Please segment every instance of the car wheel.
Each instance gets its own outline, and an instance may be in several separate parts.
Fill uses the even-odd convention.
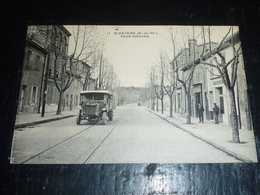
[[[80,125],[81,121],[81,112],[79,111],[76,117],[76,124],[79,125]]]
[[[107,123],[107,113],[105,111],[102,115],[102,121],[105,126]]]
[[[109,121],[112,121],[113,119],[113,114],[111,110],[108,114]]]

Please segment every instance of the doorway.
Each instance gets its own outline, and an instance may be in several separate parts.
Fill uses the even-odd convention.
[[[26,90],[27,86],[26,85],[22,85],[20,98],[20,102],[19,111],[22,112],[24,111],[24,107],[25,101]]]
[[[199,110],[198,104],[201,104],[201,94],[202,93],[199,92],[195,93],[195,116],[198,117],[198,108]]]

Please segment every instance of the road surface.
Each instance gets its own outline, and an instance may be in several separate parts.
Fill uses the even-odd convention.
[[[235,158],[180,129],[175,127],[166,121],[148,111],[144,108],[135,104],[117,107],[113,121],[108,121],[107,125],[103,125],[101,122],[93,125],[83,120],[80,125],[76,125],[76,118],[69,118],[20,129],[16,129],[13,143],[12,162],[16,164],[70,164],[125,163],[230,163],[241,162]]]

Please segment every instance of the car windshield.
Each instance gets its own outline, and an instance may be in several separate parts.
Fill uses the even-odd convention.
[[[94,100],[104,100],[104,94],[94,94]]]
[[[91,100],[104,100],[104,94],[96,93],[98,94],[94,94],[88,93],[90,94],[83,94],[82,97],[82,101]]]
[[[89,100],[93,100],[93,94],[83,94],[82,97],[83,102],[84,101]]]

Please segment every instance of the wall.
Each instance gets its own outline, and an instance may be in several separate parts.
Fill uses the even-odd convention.
[[[30,113],[37,112],[39,101],[40,92],[42,81],[41,82],[43,68],[44,64],[44,59],[45,55],[40,50],[29,44],[28,45],[25,49],[25,55],[24,59],[21,85],[19,103],[18,111],[22,113]],[[34,102],[32,102],[32,88],[36,86],[36,98]],[[27,57],[28,51],[32,51],[31,56],[29,62],[29,68],[27,64],[28,62]],[[36,61],[36,57],[39,56],[40,58],[37,66]],[[25,91],[24,89],[22,93],[22,87],[24,85],[26,85]],[[24,98],[23,100],[21,99]]]

